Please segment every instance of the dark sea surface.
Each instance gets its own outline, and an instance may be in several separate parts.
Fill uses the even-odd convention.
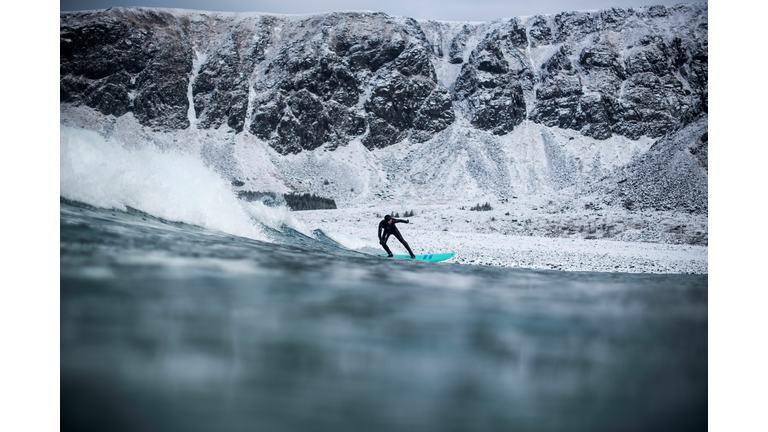
[[[264,227],[273,242],[257,241],[181,223],[165,221],[141,212],[99,209],[62,199],[60,206],[60,315],[61,429],[65,431],[687,431],[707,429],[708,373],[708,277],[704,275],[650,275],[549,271],[390,260],[346,250],[316,230],[310,237],[287,228],[277,231]]]

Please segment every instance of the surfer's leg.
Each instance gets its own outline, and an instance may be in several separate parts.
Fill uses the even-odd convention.
[[[384,234],[380,243],[387,253],[389,257],[392,257],[393,255],[391,251],[388,247],[386,243],[387,243],[389,236],[389,234]]]
[[[408,244],[399,233],[396,233],[396,238],[400,241],[410,254],[411,258],[415,258],[415,256]]]

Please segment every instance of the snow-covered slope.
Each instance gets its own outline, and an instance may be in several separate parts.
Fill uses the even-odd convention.
[[[651,208],[660,201],[664,209],[706,212],[708,10],[705,4],[563,13],[481,23],[420,21],[377,13],[358,12],[289,16],[254,13],[222,13],[143,8],[125,8],[61,14],[60,93],[62,124],[93,130],[133,147],[149,142],[161,148],[180,148],[199,155],[241,191],[310,192],[335,199],[340,206],[357,206],[372,202],[413,202],[419,204],[510,199],[514,196],[547,194],[633,208]]]

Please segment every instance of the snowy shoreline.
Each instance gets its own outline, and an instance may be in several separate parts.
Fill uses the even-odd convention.
[[[453,252],[457,255],[448,262],[466,264],[571,271],[677,274],[708,274],[707,216],[667,212],[642,213],[616,210],[611,211],[554,213],[545,208],[535,207],[522,211],[519,206],[494,205],[493,211],[469,211],[470,206],[453,205],[413,206],[414,216],[407,217],[411,223],[398,226],[415,254]],[[371,254],[384,254],[377,240],[377,224],[386,212],[380,209],[387,207],[404,208],[387,204],[374,207],[330,210],[296,211],[291,214],[309,230],[320,229],[333,240],[350,249]],[[394,253],[405,253],[404,247],[392,237],[388,244]]]

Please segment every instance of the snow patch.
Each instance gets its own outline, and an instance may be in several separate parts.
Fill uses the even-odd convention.
[[[189,129],[193,130],[197,129],[197,120],[194,105],[193,90],[193,86],[199,74],[201,68],[207,59],[207,55],[196,50],[195,53],[195,58],[193,61],[192,73],[189,80],[187,92],[187,96],[189,105],[187,116],[190,123]]]

